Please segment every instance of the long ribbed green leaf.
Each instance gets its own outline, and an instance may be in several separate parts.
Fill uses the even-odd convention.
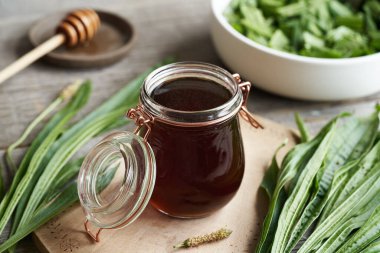
[[[63,143],[60,148],[51,159],[47,166],[47,168],[40,177],[35,187],[27,205],[22,218],[20,221],[19,226],[22,226],[32,218],[32,215],[53,183],[59,173],[61,169],[76,152],[81,147],[95,136],[99,132],[108,125],[122,115],[125,111],[124,107],[122,110],[117,110],[102,118],[97,119],[92,121],[92,124],[84,128],[77,132],[68,139],[67,142]]]
[[[75,94],[80,86],[84,81],[78,80],[67,86],[63,89],[55,100],[47,107],[29,124],[20,137],[7,148],[5,155],[5,159],[9,167],[15,172],[17,168],[13,160],[13,152],[18,146],[22,144],[35,128],[39,124],[60,105],[66,101],[70,100]],[[41,132],[42,133],[50,129],[51,123],[50,121]],[[38,143],[39,136],[34,140]],[[62,110],[56,114],[62,114]],[[28,155],[24,156],[28,158]],[[80,102],[82,101],[77,101]]]
[[[377,240],[373,242],[369,245],[363,250],[362,249],[361,253],[376,253],[380,252],[380,240]]]
[[[352,171],[355,171],[361,159],[357,159],[349,162],[345,165],[338,169],[335,174],[328,193],[328,201],[323,210],[322,213],[319,218],[317,225],[321,222],[330,214],[329,212],[325,212],[325,210],[332,210],[332,206],[338,197],[347,180]]]
[[[277,227],[277,225],[281,210],[286,200],[285,185],[290,183],[290,189],[294,188],[292,181],[296,182],[299,175],[302,171],[320,143],[332,127],[339,116],[329,122],[312,141],[296,145],[285,157],[281,165],[281,169],[273,195],[269,205],[268,214],[266,215],[261,233],[260,240],[256,249],[256,253],[266,253],[270,251],[271,247]],[[292,193],[292,190],[288,191]]]
[[[64,166],[60,173],[57,177],[57,180],[54,180],[52,187],[49,190],[41,205],[45,206],[54,199],[58,197],[61,193],[62,189],[66,187],[68,182],[72,181],[77,175],[81,165],[83,161],[83,157],[69,162]],[[21,217],[24,211],[21,207],[25,207],[29,199],[29,195],[24,194],[23,198],[20,201],[16,210],[15,217]],[[14,234],[17,228],[15,224],[12,227],[10,235]],[[11,248],[7,251],[14,252],[15,248]],[[32,192],[32,190],[29,191]],[[18,225],[19,221],[17,224]]]
[[[342,246],[349,238],[353,232],[363,226],[380,203],[380,194],[372,200],[370,204],[366,205],[361,209],[357,213],[357,214],[351,217],[335,230],[333,234],[323,243],[321,247],[318,247],[317,253],[336,253],[338,248]]]
[[[353,217],[348,220],[331,235],[324,244],[321,245],[315,253],[336,253],[337,249],[338,248],[344,243],[352,232],[357,229],[360,228],[369,217],[371,213],[369,211],[368,213],[361,214],[363,215]]]
[[[264,221],[260,239],[259,243],[256,249],[256,253],[265,253],[269,251],[272,243],[275,231],[276,231],[278,219],[282,207],[286,200],[286,193],[284,188],[285,184],[291,180],[297,173],[297,170],[301,169],[303,162],[303,157],[308,156],[313,153],[314,149],[317,145],[316,141],[312,143],[307,143],[298,145],[292,150],[288,154],[284,160],[283,164],[287,164],[282,169],[270,202],[269,209]]]
[[[57,176],[47,193],[43,201],[40,205],[45,205],[52,201],[54,199],[60,194],[61,190],[65,188],[67,184],[67,182],[71,182],[72,180],[76,179],[77,176],[82,163],[83,163],[84,158],[76,158],[78,159],[71,160],[67,163],[64,166]]]
[[[139,94],[141,85],[146,76],[156,67],[154,67],[149,69],[127,85],[110,98],[80,121],[73,126],[62,135],[53,145],[48,151],[39,168],[40,173],[35,175],[31,182],[33,182],[26,191],[28,194],[23,196],[18,205],[15,217],[14,217],[12,229],[11,233],[13,233],[21,220],[31,194],[39,176],[46,167],[52,157],[63,144],[69,140],[70,136],[92,124],[92,121],[100,118],[118,108],[123,106],[127,111],[128,105],[132,105],[137,101]],[[59,120],[62,113],[61,113],[51,120],[52,121],[50,125],[48,124],[33,143],[30,149],[32,151],[26,154],[20,167],[23,172],[28,167],[28,161],[33,154],[40,143],[38,140],[43,139],[49,131],[56,126],[55,122]],[[115,119],[115,122],[119,123],[124,120]],[[104,129],[99,132],[99,134],[105,131]],[[110,126],[104,127],[110,129]]]
[[[301,141],[302,143],[310,141],[310,135],[309,131],[306,126],[302,118],[299,114],[300,113],[295,113],[295,120],[300,133]]]
[[[8,166],[15,172],[17,169],[16,165],[13,160],[13,151],[20,145],[21,145],[30,134],[37,125],[43,120],[62,103],[65,100],[60,96],[55,100],[44,110],[39,114],[37,118],[34,119],[19,138],[7,148],[5,155],[5,159],[7,163]]]
[[[372,149],[362,160],[358,161],[358,168],[354,170],[349,170],[346,172],[343,171],[343,176],[339,185],[333,181],[332,188],[336,190],[334,190],[329,193],[329,198],[328,203],[325,208],[321,216],[321,221],[323,220],[339,205],[362,183],[365,177],[368,172],[376,163],[380,162],[380,142],[379,140]],[[338,172],[340,173],[341,168]],[[336,175],[338,178],[339,174]]]
[[[14,193],[9,200],[5,198],[3,199],[2,203],[8,200],[9,202],[5,206],[5,211],[0,220],[0,233],[3,231],[19,201],[22,197],[28,188],[31,183],[31,181],[36,175],[38,168],[44,157],[58,136],[61,134],[67,123],[86,102],[89,97],[91,86],[87,83],[81,86],[75,96],[73,101],[77,101],[77,107],[66,115],[45,138],[37,149],[32,158],[28,167],[28,169],[23,176],[18,185],[13,186],[15,187]],[[12,192],[8,191],[7,194]],[[79,102],[77,100],[80,98]],[[14,182],[11,184],[14,185]]]
[[[10,238],[0,245],[0,252],[4,251],[15,245],[16,243],[41,226],[49,220],[60,213],[66,209],[78,200],[77,188],[77,184],[76,180],[72,180],[65,185],[64,189],[58,189],[58,191],[53,193],[54,196],[56,196],[50,203],[46,203],[39,207],[33,215],[33,218],[26,224],[18,229],[16,233],[11,236]],[[100,176],[99,184],[97,186],[100,190],[105,188],[112,180],[116,171],[116,170],[112,171],[107,171]],[[69,164],[70,168],[66,167],[68,170],[78,171],[80,167],[79,160],[84,160],[81,158],[75,162]],[[62,178],[58,178],[59,182],[64,180]],[[64,177],[66,175],[61,175]]]
[[[307,230],[320,214],[328,199],[328,194],[335,171],[348,162],[352,160],[357,159],[369,150],[372,145],[375,138],[379,123],[378,113],[376,113],[371,116],[363,119],[359,119],[352,117],[344,124],[334,136],[332,140],[332,144],[329,148],[325,161],[325,168],[317,179],[318,186],[312,199],[308,201],[308,203],[294,228],[289,233],[285,238],[290,238],[287,243],[286,249],[282,252],[291,252]]]
[[[307,193],[311,187],[314,179],[320,169],[323,168],[323,163],[325,159],[336,129],[335,123],[331,130],[327,134],[311,158],[302,172],[293,191],[285,203],[284,207],[280,215],[277,229],[273,243],[272,249],[272,253],[284,253],[286,245],[289,239],[289,235],[301,214],[304,207],[309,197]]]
[[[9,202],[12,197],[17,186],[24,175],[27,168],[30,162],[36,151],[41,144],[45,139],[48,134],[59,124],[66,115],[74,110],[79,107],[84,106],[81,104],[87,100],[81,98],[77,95],[75,99],[72,99],[70,103],[69,103],[52,117],[52,118],[41,131],[33,141],[28,149],[21,162],[12,181],[12,183],[4,198],[0,204],[0,217],[2,217]]]
[[[332,208],[333,209],[340,205],[359,185],[361,185],[364,180],[366,175],[373,166],[375,164],[380,162],[380,142],[378,142],[373,148],[370,153],[366,156],[364,158],[359,164],[359,169],[356,170],[354,174],[349,175],[349,176],[346,183],[342,189],[337,200],[335,202]]]
[[[351,116],[351,114],[346,112],[344,112],[337,115],[337,116],[332,119],[322,128],[314,139],[316,139],[319,141],[318,144],[322,141],[324,137],[331,129],[331,127],[339,121],[350,116]],[[290,183],[288,183],[287,190],[289,194],[292,193],[292,192],[296,185],[299,177],[302,172],[302,170],[298,170],[297,174],[291,179]],[[304,166],[302,167],[305,167],[312,154],[310,154],[310,157],[304,157]],[[317,174],[318,178],[321,178],[322,174],[321,171]],[[313,186],[316,187],[316,185]]]
[[[369,173],[366,177],[366,179],[352,194],[327,217],[311,235],[302,246],[298,252],[299,253],[307,253],[311,252],[316,249],[319,244],[331,236],[338,228],[344,224],[346,220],[358,213],[359,209],[360,210],[374,199],[380,194],[380,164],[377,164]]]
[[[287,140],[286,140],[277,148],[273,157],[272,160],[271,164],[267,170],[261,183],[260,187],[266,191],[269,200],[271,200],[275,191],[277,179],[279,175],[280,170],[276,159],[277,155],[281,148],[282,148],[287,144]]]
[[[63,192],[59,196],[56,200],[52,202],[49,206],[40,210],[40,212],[36,213],[28,224],[28,225],[19,230],[2,244],[0,246],[0,252],[3,252],[14,245],[19,241],[38,228],[52,218],[67,208],[74,203],[78,199],[77,194],[77,189],[75,181]]]
[[[371,243],[379,238],[380,238],[380,206],[378,206],[373,212],[371,216],[359,230],[336,252],[339,253],[358,253],[366,247]]]

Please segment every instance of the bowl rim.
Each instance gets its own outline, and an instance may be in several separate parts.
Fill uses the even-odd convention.
[[[251,47],[264,52],[279,58],[288,59],[299,62],[325,65],[326,64],[333,64],[342,65],[366,62],[373,60],[380,60],[380,52],[368,55],[356,57],[348,58],[321,58],[305,56],[290,53],[271,48],[260,44],[248,38],[234,29],[228,22],[223,13],[227,5],[231,0],[211,0],[211,6],[212,12],[214,16],[220,25],[231,35],[242,42]]]

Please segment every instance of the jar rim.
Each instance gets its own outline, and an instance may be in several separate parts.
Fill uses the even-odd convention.
[[[208,63],[193,61],[188,61],[184,62],[179,62],[166,65],[157,69],[148,75],[144,82],[140,96],[140,101],[145,110],[158,121],[162,121],[174,125],[189,126],[208,125],[223,121],[234,116],[238,113],[243,102],[243,94],[232,74],[226,70],[218,66]],[[155,101],[151,96],[153,90],[163,83],[168,81],[169,79],[174,80],[188,77],[195,78],[201,78],[206,79],[223,86],[231,92],[231,97],[223,104],[214,108],[198,111],[188,111],[178,110],[164,106]]]

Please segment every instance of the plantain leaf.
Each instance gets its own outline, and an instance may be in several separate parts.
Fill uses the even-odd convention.
[[[290,236],[290,233],[302,213],[303,208],[306,204],[309,197],[308,193],[313,183],[313,181],[319,170],[321,169],[326,156],[336,129],[336,125],[334,124],[330,131],[326,135],[312,156],[303,170],[292,193],[287,200],[280,215],[277,230],[274,239],[271,253],[284,253],[285,248]]]
[[[346,115],[347,114],[342,114],[330,121],[318,134],[314,139],[309,142],[296,145],[285,157],[281,165],[280,175],[277,180],[277,183],[270,202],[268,212],[265,218],[262,229],[259,243],[256,249],[256,253],[263,253],[270,252],[276,230],[279,217],[282,209],[286,200],[286,195],[285,186],[290,183],[290,193],[293,192],[297,179],[302,171],[322,140],[325,138],[338,118]]]
[[[285,140],[276,150],[274,156],[273,156],[271,164],[267,170],[261,183],[260,187],[264,189],[268,196],[269,200],[271,200],[273,196],[275,190],[277,179],[279,175],[280,170],[277,162],[276,157],[281,148],[282,148],[287,144],[287,140]]]
[[[69,111],[56,125],[54,129],[48,133],[38,147],[30,160],[30,162],[28,170],[21,171],[18,178],[12,181],[10,190],[7,192],[0,205],[0,210],[3,212],[0,220],[0,233],[3,231],[17,205],[24,194],[28,194],[27,190],[30,186],[34,178],[37,177],[38,168],[44,157],[56,139],[62,132],[66,124],[87,101],[89,96],[91,87],[89,83],[86,83],[81,86],[76,94],[70,102],[67,107]]]
[[[295,120],[301,136],[301,142],[308,142],[310,139],[310,135],[309,131],[306,126],[303,120],[299,114],[299,113],[296,112],[295,115]]]
[[[345,221],[356,215],[361,209],[367,205],[373,200],[380,194],[380,163],[372,168],[361,185],[342,203],[328,216],[321,223],[315,231],[311,235],[302,246],[297,253],[307,253],[317,249],[318,245],[322,242],[327,239],[340,227],[345,223]]]
[[[339,249],[336,253],[358,253],[371,243],[376,240],[380,238],[380,206],[378,206],[373,212],[371,216],[359,230],[341,247]]]
[[[367,152],[374,142],[377,130],[379,126],[379,120],[377,112],[367,118],[359,119],[352,117],[344,124],[334,136],[332,140],[332,144],[329,148],[325,161],[325,168],[319,172],[321,176],[316,178],[317,184],[313,197],[309,201],[298,220],[298,221],[286,237],[289,238],[286,248],[284,252],[290,252],[294,248],[310,226],[319,216],[328,200],[328,193],[336,170],[350,161],[357,159],[365,153]]]

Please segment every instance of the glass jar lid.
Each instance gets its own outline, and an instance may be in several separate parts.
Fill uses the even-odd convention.
[[[120,228],[128,225],[138,218],[148,203],[153,191],[156,174],[156,167],[155,158],[151,147],[143,138],[130,132],[117,132],[107,136],[91,150],[85,159],[80,170],[78,178],[78,192],[80,201],[86,215],[87,220],[99,228]]]

